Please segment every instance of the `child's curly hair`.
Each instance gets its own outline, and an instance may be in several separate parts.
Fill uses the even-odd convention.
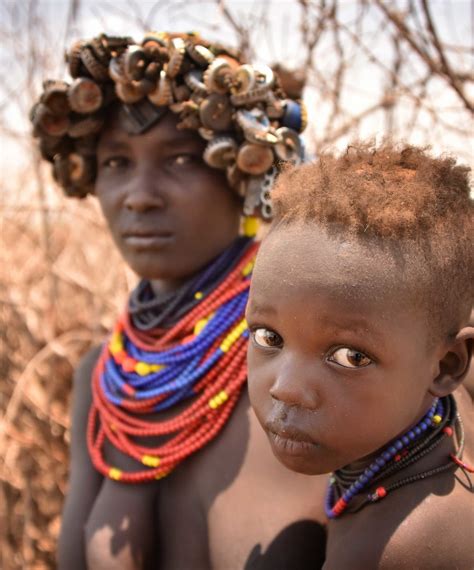
[[[414,290],[422,287],[422,299],[430,309],[430,315],[438,318],[436,332],[445,335],[454,334],[470,312],[474,294],[473,201],[470,195],[469,168],[456,164],[456,160],[450,157],[432,158],[425,149],[409,146],[400,147],[387,142],[378,147],[365,143],[352,144],[343,156],[323,155],[314,163],[295,168],[288,168],[278,181],[272,193],[275,209],[274,226],[299,222],[321,224],[328,232],[351,236],[368,247],[380,247],[403,259],[402,271]]]

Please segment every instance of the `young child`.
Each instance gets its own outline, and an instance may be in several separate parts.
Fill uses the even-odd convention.
[[[278,161],[301,159],[299,133],[305,126],[301,104],[285,97],[270,67],[246,64],[234,53],[195,35],[148,34],[139,45],[128,38],[102,36],[73,44],[67,55],[72,82],[49,81],[31,115],[43,157],[54,164],[54,175],[69,196],[96,195],[116,244],[129,266],[142,278],[104,347],[87,355],[79,367],[74,382],[70,484],[64,510],[58,557],[60,569],[146,568],[175,570],[320,567],[324,556],[323,509],[307,501],[307,493],[315,487],[311,478],[286,471],[273,457],[247,401],[245,356],[248,333],[243,316],[257,243],[239,232],[241,214],[271,216],[268,192]]]
[[[329,521],[326,569],[338,570],[474,568],[474,500],[472,483],[474,460],[473,401],[462,384],[469,367],[473,346],[474,328],[468,324],[474,296],[473,204],[469,194],[468,169],[447,158],[433,159],[421,149],[386,145],[377,149],[362,145],[351,146],[343,157],[322,156],[317,163],[290,170],[280,176],[273,194],[276,217],[259,251],[253,275],[247,317],[251,337],[248,354],[250,400],[277,458],[292,471],[308,474],[331,473],[324,505]],[[317,496],[308,494],[308,501],[318,501]]]

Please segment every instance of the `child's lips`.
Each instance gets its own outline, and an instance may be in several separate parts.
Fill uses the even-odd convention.
[[[292,426],[273,421],[270,421],[265,424],[266,431],[274,450],[277,454],[297,456],[307,455],[315,452],[319,445],[305,432]]]

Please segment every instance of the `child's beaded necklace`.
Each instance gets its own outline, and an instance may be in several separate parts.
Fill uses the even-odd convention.
[[[396,440],[390,443],[366,469],[357,471],[345,468],[335,471],[331,477],[326,497],[325,510],[329,519],[337,518],[347,510],[352,500],[377,483],[398,472],[419,460],[438,446],[445,437],[452,437],[455,433],[457,441],[457,452],[449,455],[449,461],[442,465],[426,471],[402,478],[386,486],[379,485],[373,493],[368,493],[360,503],[349,512],[356,512],[365,506],[383,499],[389,492],[415,482],[458,467],[473,474],[474,468],[461,461],[464,447],[464,433],[462,421],[456,409],[456,404],[452,395],[435,401],[430,409],[418,424]]]
[[[257,245],[247,239],[233,267],[213,291],[195,291],[193,305],[170,329],[138,330],[127,312],[117,323],[109,341],[105,344],[94,373],[92,385],[93,401],[89,417],[87,438],[90,455],[95,468],[106,477],[128,483],[140,483],[162,478],[167,475],[189,455],[199,450],[217,435],[225,424],[237,402],[247,374],[245,361],[248,332],[244,314]],[[133,458],[146,468],[132,472],[125,472],[105,462],[104,445],[106,441],[126,455]],[[170,408],[178,403],[190,399],[190,403],[181,413],[165,421],[143,417]],[[151,438],[171,435],[162,445],[139,445],[134,439],[138,437]],[[219,268],[223,261],[221,257],[214,264]],[[194,284],[202,282],[201,275]]]

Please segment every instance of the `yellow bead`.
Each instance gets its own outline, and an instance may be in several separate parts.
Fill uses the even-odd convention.
[[[111,337],[111,342],[115,342],[122,343],[122,334],[118,332],[114,332]]]
[[[247,276],[252,272],[254,265],[254,261],[251,261],[243,268],[242,273],[243,276]]]
[[[197,291],[199,292],[196,292],[194,296],[195,298],[195,299],[199,300],[203,298],[204,294],[200,291]]]
[[[112,354],[116,354],[117,353],[123,349],[123,345],[121,341],[111,341],[109,344],[109,349]]]
[[[216,409],[217,407],[216,403],[215,402],[214,398],[210,399],[212,400],[209,400],[209,405],[211,409]]]
[[[158,480],[159,480],[167,476],[170,472],[171,471],[165,471],[155,476],[155,479]]]
[[[147,363],[139,361],[135,366],[135,371],[138,375],[143,376],[145,376],[151,373],[151,366]]]
[[[121,334],[116,332],[117,333],[113,333],[110,339],[109,344],[109,348],[113,355],[114,354],[123,349],[122,335]]]
[[[259,220],[255,217],[251,216],[244,218],[243,227],[243,231],[245,236],[249,237],[253,237],[257,234],[259,227]]]
[[[151,364],[150,367],[151,372],[157,372],[164,368],[164,365],[156,364]]]
[[[108,475],[110,479],[117,480],[117,481],[121,479],[122,473],[122,472],[120,469],[113,467],[111,468],[110,469]]]
[[[197,336],[205,327],[208,321],[208,318],[203,318],[197,322],[194,328],[194,335]]]
[[[442,417],[438,414],[437,414],[432,417],[432,422],[436,425],[437,425],[442,421]]]
[[[221,344],[220,348],[223,352],[227,352],[235,341],[240,337],[247,327],[247,323],[244,318],[227,336]]]
[[[158,467],[160,463],[160,458],[155,456],[147,455],[143,455],[142,459],[142,463],[147,466],[152,467]]]

